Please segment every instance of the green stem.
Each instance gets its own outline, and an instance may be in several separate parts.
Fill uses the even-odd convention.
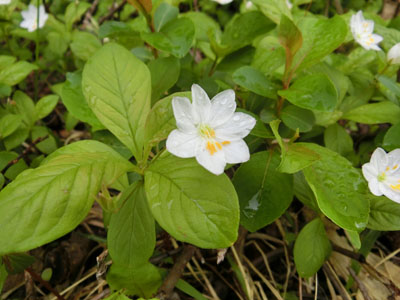
[[[37,7],[36,26],[36,35],[35,44],[36,42],[35,49],[35,61],[36,65],[39,65],[39,22],[40,14],[39,10],[40,4],[40,0],[37,0],[36,3]],[[38,99],[38,84],[39,70],[36,70],[35,72],[34,83],[34,95],[35,103]]]

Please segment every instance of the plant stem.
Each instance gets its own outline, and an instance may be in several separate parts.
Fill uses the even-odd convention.
[[[36,22],[36,26],[35,51],[35,61],[36,65],[39,65],[39,23],[40,13],[39,9],[40,5],[40,0],[37,0],[36,2],[37,9]],[[35,103],[38,99],[38,84],[39,70],[37,70],[35,71],[34,82],[34,97]]]

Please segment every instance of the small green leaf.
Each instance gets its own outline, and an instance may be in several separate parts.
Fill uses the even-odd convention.
[[[82,79],[82,89],[90,107],[98,118],[104,125],[108,129],[130,149],[137,160],[142,158],[144,131],[145,120],[150,109],[151,85],[151,78],[150,73],[146,65],[123,47],[113,43],[109,43],[102,47],[94,56],[89,59],[84,68]]]
[[[349,111],[343,115],[343,118],[346,119],[361,123],[368,124],[393,123],[392,124],[400,123],[400,107],[393,103],[388,101],[383,102],[367,104],[357,107]]]
[[[278,29],[278,34],[280,43],[287,49],[291,59],[301,47],[303,41],[302,34],[295,24],[286,15],[282,15],[281,18]]]
[[[313,74],[299,77],[287,90],[278,91],[279,95],[284,97],[293,104],[302,108],[323,111],[333,111],[335,108],[337,103],[338,97],[336,89],[330,79],[325,74]]]
[[[195,29],[192,21],[187,18],[180,18],[178,19],[174,19],[165,24],[162,28],[160,32],[152,33],[142,33],[141,35],[143,40],[144,40],[149,44],[157,49],[170,53],[176,57],[181,58],[185,56],[188,52],[194,40]]]
[[[36,144],[36,146],[41,152],[45,154],[49,154],[56,150],[57,150],[58,147],[57,142],[54,136],[50,130],[47,127],[43,126],[33,126],[31,134],[32,140],[35,140],[39,138],[44,138],[44,140]]]
[[[180,71],[180,62],[178,58],[172,57],[168,57],[166,58],[159,58],[151,61],[148,65],[151,74],[152,96],[152,103],[154,103],[158,100],[160,96],[170,89],[177,81],[179,77]]]
[[[87,32],[77,31],[75,31],[72,36],[72,42],[70,45],[72,51],[75,56],[84,61],[88,60],[94,55],[97,50],[101,48],[101,44],[97,37],[94,36],[94,35]]]
[[[311,165],[316,161],[320,159],[320,155],[314,151],[308,148],[301,143],[295,143],[287,146],[282,152],[282,160],[278,168],[279,171],[285,173],[293,174]]]
[[[241,217],[240,222],[245,228],[253,232],[273,222],[283,214],[289,206],[293,198],[293,179],[291,175],[281,173],[276,171],[280,161],[278,154],[266,151],[262,151],[252,155],[249,161],[241,165],[232,180],[238,194],[241,210]]]
[[[313,276],[318,271],[325,261],[330,256],[331,250],[331,245],[325,231],[323,223],[318,217],[302,228],[296,240],[294,247],[294,259],[297,271],[301,277],[307,278]]]
[[[152,163],[145,173],[145,188],[151,211],[159,224],[176,239],[193,244],[202,248],[223,248],[231,246],[236,241],[239,223],[239,205],[235,190],[228,177],[224,174],[217,176],[213,175],[198,164],[195,159],[183,159],[175,157],[169,154],[165,154]]]
[[[286,15],[287,17],[291,18],[291,13],[286,1],[280,0],[252,0],[252,1],[255,5],[259,6],[260,10],[269,18],[277,24],[281,21],[282,15]]]
[[[363,230],[367,224],[369,212],[369,202],[366,196],[366,184],[358,169],[353,168],[352,164],[346,159],[335,152],[318,145],[309,143],[301,143],[305,146],[320,155],[321,159],[314,162],[311,166],[304,169],[303,172],[308,182],[316,197],[319,207],[323,213],[335,223],[344,229],[359,232]]]
[[[20,127],[22,120],[21,115],[8,114],[6,115],[1,117],[0,120],[0,138],[4,138],[10,135],[14,132]]]
[[[326,147],[331,150],[335,151],[341,155],[345,155],[351,153],[353,150],[353,141],[351,137],[343,127],[336,123],[326,128],[324,135],[324,142]]]
[[[153,20],[154,24],[154,28],[156,32],[158,32],[162,29],[165,24],[174,19],[178,16],[179,12],[179,9],[167,3],[163,2],[157,7],[157,8],[154,14]]]
[[[374,230],[385,231],[396,231],[400,230],[400,207],[399,203],[397,203],[383,196],[379,197],[372,195],[368,195],[370,202],[370,214],[367,227]]]
[[[197,11],[190,11],[188,12],[180,15],[183,17],[189,18],[193,23],[195,26],[195,39],[199,41],[203,41],[208,42],[209,40],[208,36],[208,32],[217,32],[217,35],[220,35],[221,30],[219,24],[212,18],[205,13]]]
[[[6,256],[5,259],[9,262],[6,266],[7,270],[9,274],[13,274],[22,273],[26,268],[30,266],[35,262],[35,258],[34,257],[24,253],[14,253],[16,254],[11,254]]]
[[[41,119],[45,117],[51,113],[57,104],[59,99],[59,96],[55,95],[47,95],[39,100],[36,104],[35,106],[36,114],[38,119]]]
[[[156,241],[155,230],[155,223],[147,202],[144,189],[143,182],[135,182],[123,192],[119,201],[122,205],[116,213],[112,214],[110,221],[107,237],[107,244],[110,255],[114,263],[125,266],[128,268],[134,268],[141,265],[146,264],[153,253]]]
[[[396,123],[398,124],[391,126],[387,132],[386,133],[383,140],[383,146],[386,150],[391,151],[397,148],[400,148],[400,123]]]
[[[255,93],[265,97],[274,99],[277,98],[277,86],[269,80],[266,76],[256,69],[252,67],[248,66],[243,66],[234,72],[233,77],[233,81],[237,84]]]
[[[281,112],[281,118],[284,124],[290,128],[294,130],[299,130],[299,132],[307,132],[311,130],[315,122],[315,117],[312,111],[305,109],[292,105],[288,105],[283,108]]]
[[[81,150],[81,142],[61,148],[46,159],[46,163],[37,168],[24,171],[11,183],[0,192],[0,204],[2,208],[0,212],[0,239],[3,241],[0,246],[0,254],[5,254],[13,252],[21,252],[29,250],[54,240],[75,228],[83,219],[90,209],[97,193],[101,187],[110,185],[119,177],[131,169],[131,164],[111,149],[100,143],[91,141],[91,145],[97,147],[88,152],[76,152],[72,150],[76,149]],[[107,151],[99,151],[103,148],[108,148]],[[59,154],[63,152],[68,154]]]
[[[21,117],[22,115],[22,120],[23,122],[26,126],[28,128],[32,127],[33,125],[37,120],[35,105],[32,99],[26,94],[18,90],[14,93],[13,98],[16,104],[14,108],[15,109],[15,113],[20,115]]]
[[[67,7],[65,13],[65,21],[67,29],[67,30],[71,30],[73,23],[79,20],[88,8],[91,6],[90,3],[82,2],[71,2]]]
[[[7,85],[11,86],[15,85],[19,83],[34,70],[38,69],[38,67],[37,66],[32,64],[25,61],[20,61],[14,64],[13,64],[6,67],[0,71],[0,83],[3,83]]]

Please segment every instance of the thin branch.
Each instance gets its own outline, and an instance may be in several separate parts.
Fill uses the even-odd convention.
[[[358,286],[360,291],[363,296],[365,300],[371,300],[371,299],[368,294],[368,292],[365,286],[358,276],[357,276],[355,272],[352,268],[348,268],[349,271],[351,275],[357,283]]]
[[[156,297],[162,300],[169,299],[170,296],[176,284],[182,275],[183,271],[184,271],[185,267],[195,253],[196,247],[192,245],[188,244],[184,247],[183,251],[178,258],[173,267],[168,274],[164,281],[162,285],[159,289]]]
[[[25,269],[31,276],[34,280],[41,283],[42,285],[56,296],[58,300],[65,300],[49,283],[41,278],[41,276],[34,272],[31,268],[26,268],[28,269]]]
[[[127,0],[123,0],[119,5],[115,6],[112,7],[107,15],[99,19],[99,24],[101,25],[103,23],[107,20],[111,18],[116,13],[122,10],[124,6],[127,2]]]
[[[88,10],[85,15],[85,17],[83,21],[82,29],[84,29],[90,24],[90,20],[92,17],[92,16],[96,9],[99,2],[99,0],[94,0],[91,6]]]

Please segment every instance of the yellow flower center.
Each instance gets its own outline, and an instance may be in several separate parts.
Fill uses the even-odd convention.
[[[218,151],[222,150],[222,146],[230,145],[230,141],[227,141],[219,142],[215,140],[215,132],[212,128],[207,125],[200,125],[198,128],[199,134],[201,137],[207,140],[206,148],[210,155],[214,155]]]

